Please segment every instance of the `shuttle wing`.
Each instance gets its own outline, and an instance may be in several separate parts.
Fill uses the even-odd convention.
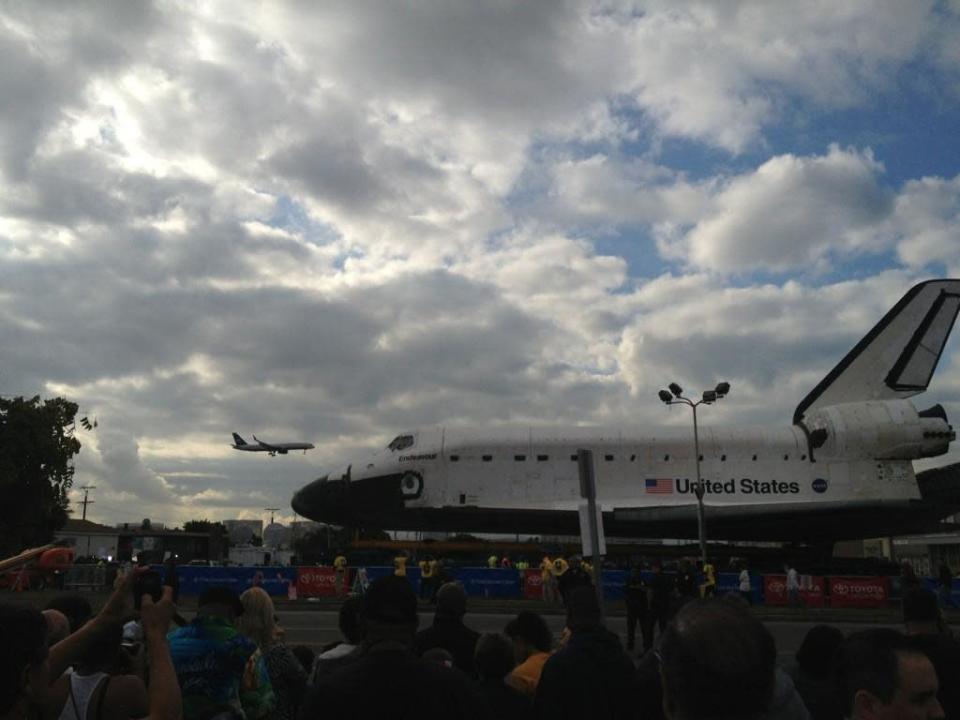
[[[805,415],[818,407],[859,401],[904,399],[926,391],[960,309],[960,279],[945,279],[924,282],[914,286],[800,403],[794,413],[793,424],[802,424]]]

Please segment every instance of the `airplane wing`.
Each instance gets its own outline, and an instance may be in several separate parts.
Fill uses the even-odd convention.
[[[253,434],[253,439],[263,448],[272,452],[281,452],[287,449],[282,445],[273,445],[262,441]]]

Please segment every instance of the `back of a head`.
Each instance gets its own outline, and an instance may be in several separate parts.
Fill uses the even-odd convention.
[[[243,607],[236,592],[226,586],[211,585],[202,592],[198,600],[198,608],[199,614],[208,615],[221,615],[233,620],[243,614]]]
[[[5,714],[12,710],[20,698],[23,688],[23,672],[42,663],[47,651],[46,637],[47,624],[39,610],[0,603],[0,635],[3,639],[0,649],[0,713]]]
[[[834,667],[835,657],[844,640],[843,633],[837,628],[827,625],[817,625],[809,630],[795,656],[800,670],[810,675],[818,677],[826,677],[830,675]]]
[[[70,633],[75,632],[87,622],[93,616],[93,612],[91,604],[85,597],[75,594],[66,594],[56,596],[48,602],[45,609],[57,610],[66,616],[70,624]]]
[[[436,597],[436,612],[437,616],[449,618],[462,618],[466,611],[466,594],[462,586],[459,583],[453,582],[443,584],[438,591]]]
[[[69,636],[71,631],[69,620],[61,611],[49,608],[41,611],[47,624],[47,638],[48,646],[52,646]]]
[[[567,625],[573,632],[596,629],[602,626],[601,612],[595,589],[591,587],[582,586],[572,590],[567,598]]]
[[[359,643],[361,639],[360,620],[360,610],[361,604],[359,599],[355,597],[347,597],[340,607],[338,619],[339,628],[345,640],[350,644],[355,645]]]
[[[937,624],[940,619],[940,612],[938,600],[935,594],[919,587],[911,589],[904,593],[902,600],[903,621],[908,624]]]
[[[502,635],[494,633],[488,633],[481,636],[477,642],[474,655],[477,670],[482,680],[501,680],[512,671],[515,666],[513,648],[509,639]]]
[[[417,607],[417,598],[410,584],[405,578],[393,575],[389,575],[373,580],[361,602],[360,611],[361,620],[367,625],[374,623],[389,625],[416,627],[418,622]]]
[[[238,625],[241,632],[256,642],[259,647],[263,648],[271,644],[276,638],[277,632],[274,607],[272,600],[262,588],[252,587],[241,594],[239,599],[243,610]]]
[[[454,668],[454,659],[452,654],[446,649],[439,647],[434,647],[424,652],[420,659],[428,663],[439,665],[443,667],[450,668]]]
[[[692,601],[678,612],[662,638],[660,647],[665,706],[674,720],[688,720],[694,718],[744,718],[757,717],[767,709],[773,695],[776,652],[773,637],[764,625],[745,606],[720,599]]]
[[[924,654],[913,645],[908,637],[892,629],[877,628],[856,633],[850,636],[842,646],[839,653],[837,677],[839,688],[847,713],[847,717],[851,717],[855,697],[858,691],[865,690],[877,697],[885,704],[891,702],[898,686],[899,668],[899,653]]]
[[[552,647],[553,639],[551,631],[542,617],[538,614],[528,611],[521,611],[517,616],[507,624],[504,633],[511,639],[521,639],[529,645],[543,652],[549,652]]]

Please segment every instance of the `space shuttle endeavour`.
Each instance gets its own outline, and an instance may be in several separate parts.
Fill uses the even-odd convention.
[[[946,454],[956,435],[941,405],[917,408],[910,398],[926,391],[960,309],[960,280],[934,280],[915,285],[797,406],[790,424],[779,427],[700,427],[700,463],[710,538],[745,540],[785,540],[811,543],[929,531],[948,515],[960,511],[960,463],[916,473],[912,461]],[[323,477],[303,487],[292,499],[293,510],[311,519],[333,524],[403,530],[545,534],[578,534],[579,491],[577,450],[593,450],[598,500],[607,537],[662,538],[697,537],[695,459],[690,428],[637,429],[541,428],[510,429],[434,428],[401,433],[383,449],[357,461],[338,477]]]

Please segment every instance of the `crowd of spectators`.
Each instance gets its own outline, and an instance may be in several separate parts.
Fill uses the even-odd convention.
[[[0,720],[313,720],[323,718],[487,718],[691,720],[879,720],[960,718],[960,646],[944,623],[939,595],[911,586],[902,597],[903,627],[871,629],[848,634],[830,625],[816,625],[807,633],[792,663],[778,657],[774,637],[740,593],[716,598],[681,572],[676,583],[657,569],[649,586],[633,573],[627,587],[628,631],[626,646],[606,626],[596,592],[587,580],[563,586],[566,613],[563,630],[555,637],[541,614],[523,610],[498,633],[479,634],[466,623],[467,597],[462,587],[450,581],[435,589],[433,622],[421,629],[417,595],[404,576],[392,575],[372,581],[362,597],[345,597],[338,612],[342,640],[315,653],[309,648],[287,646],[270,597],[257,586],[241,594],[213,585],[200,596],[195,617],[189,623],[176,615],[171,586],[158,597],[143,595],[138,612],[132,606],[135,572],[120,578],[113,594],[97,614],[81,595],[58,598],[43,612],[0,602]],[[641,624],[642,647],[635,648],[636,625]]]

